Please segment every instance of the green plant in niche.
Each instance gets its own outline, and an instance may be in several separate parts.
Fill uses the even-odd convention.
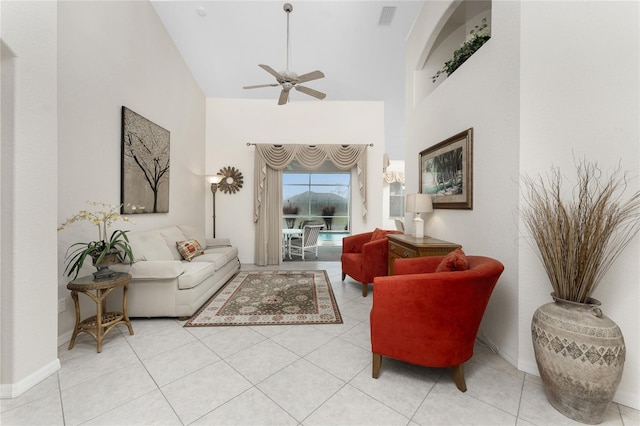
[[[443,68],[436,73],[432,78],[433,84],[441,74],[445,73],[449,76],[491,38],[490,29],[488,28],[487,19],[483,17],[481,26],[476,25],[470,32],[466,39],[454,53],[454,55],[452,59],[445,62]]]

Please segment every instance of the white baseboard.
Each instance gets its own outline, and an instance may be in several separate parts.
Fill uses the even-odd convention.
[[[0,398],[15,398],[33,387],[60,369],[61,365],[59,360],[57,357],[56,359],[25,378],[17,383],[9,384],[0,384]]]
[[[58,347],[65,344],[69,343],[71,339],[73,332],[73,330],[71,330],[59,336],[58,337]]]
[[[535,363],[521,362],[523,363],[518,364],[518,370],[522,371],[529,374],[539,377],[540,377],[540,373],[537,364]]]
[[[638,394],[636,393],[622,392],[618,389],[612,401],[617,403],[636,410],[640,410],[640,403],[638,399]]]

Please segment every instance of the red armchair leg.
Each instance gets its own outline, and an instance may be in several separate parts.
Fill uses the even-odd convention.
[[[346,277],[346,273],[342,272],[342,281],[344,281]]]
[[[382,355],[380,354],[372,353],[372,376],[375,380],[379,377],[379,373],[381,366],[382,359]]]
[[[368,284],[366,283],[362,283],[362,295],[363,297],[367,297],[368,293]]]
[[[462,392],[466,392],[468,390],[467,389],[464,377],[464,371],[463,364],[462,364],[451,367],[453,375],[454,381],[458,389]]]

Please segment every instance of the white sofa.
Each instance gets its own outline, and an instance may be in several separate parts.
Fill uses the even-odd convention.
[[[240,269],[237,247],[232,247],[228,239],[208,239],[193,226],[179,225],[156,230],[127,233],[134,257],[134,263],[113,265],[111,269],[121,272],[127,272],[132,275],[127,298],[127,309],[129,317],[184,317],[192,315]],[[189,261],[184,261],[175,243],[186,240],[197,240],[204,249],[204,253]],[[118,299],[113,296],[110,300]]]

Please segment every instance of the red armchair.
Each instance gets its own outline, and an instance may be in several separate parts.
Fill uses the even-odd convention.
[[[427,257],[395,260],[394,275],[374,278],[375,289],[370,317],[371,339],[373,362],[372,377],[378,378],[383,356],[419,365],[431,367],[451,367],[455,383],[460,391],[466,392],[463,364],[471,358],[478,329],[493,289],[505,267],[498,261],[487,257],[467,256],[469,270],[449,272],[434,272],[444,257]]]
[[[342,265],[342,281],[344,281],[347,275],[362,283],[362,294],[365,298],[368,293],[368,284],[373,282],[374,277],[381,276],[386,276],[388,273],[388,240],[385,236],[390,233],[402,233],[401,231],[376,229],[375,231],[352,235],[343,238],[341,261]]]

